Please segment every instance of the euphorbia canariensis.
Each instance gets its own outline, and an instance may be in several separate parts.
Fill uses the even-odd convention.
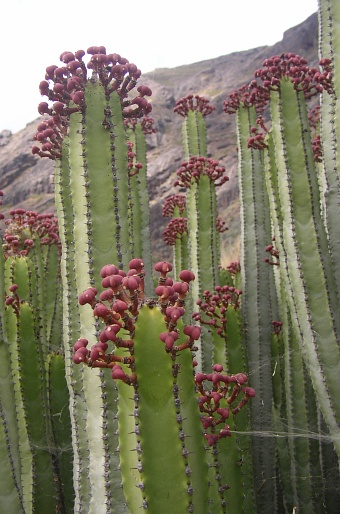
[[[209,468],[210,458],[204,444],[214,448],[214,460],[218,459],[218,441],[233,434],[227,419],[236,415],[256,392],[245,385],[249,378],[243,373],[231,375],[223,372],[223,365],[215,364],[209,374],[194,372],[196,344],[202,334],[199,326],[183,324],[184,307],[190,284],[196,278],[190,270],[181,270],[178,283],[168,277],[173,267],[169,262],[158,262],[154,267],[159,276],[154,298],[147,298],[144,292],[145,273],[142,260],[134,258],[129,264],[130,271],[125,272],[114,265],[105,265],[100,272],[103,290],[99,295],[97,288],[91,287],[79,295],[80,306],[90,305],[98,327],[98,340],[91,346],[86,338],[79,338],[74,344],[73,363],[86,365],[91,368],[109,369],[118,386],[118,420],[120,463],[124,492],[129,509],[134,512],[143,507],[152,513],[167,512],[206,512],[210,507],[216,512],[225,512],[228,486],[221,471],[215,473],[215,481],[208,486],[211,472]],[[199,473],[197,469],[199,458],[203,458],[199,465]],[[127,386],[133,386],[132,394]]]
[[[149,86],[137,85],[141,74],[136,65],[100,46],[78,51],[61,53],[61,64],[49,66],[39,88],[44,97],[38,109],[43,117],[36,134],[33,154],[55,160],[54,186],[60,240],[31,233],[32,226],[55,231],[54,221],[18,210],[13,211],[0,257],[0,459],[0,510],[9,514],[58,512],[90,514],[155,513],[319,513],[337,512],[340,500],[338,459],[331,443],[339,455],[339,307],[340,285],[339,162],[340,34],[339,1],[319,0],[320,68],[310,67],[303,57],[287,52],[267,59],[249,84],[228,95],[224,110],[236,115],[241,209],[241,260],[220,269],[220,232],[226,228],[217,214],[216,185],[226,181],[222,165],[208,155],[205,119],[215,111],[209,100],[193,93],[179,100],[174,110],[183,118],[183,165],[178,177],[180,194],[169,198],[163,212],[172,219],[165,236],[175,245],[174,262],[157,262],[158,285],[154,287],[151,254],[145,137],[154,137]],[[320,109],[309,115],[305,100],[321,95]]]
[[[224,104],[226,113],[236,113],[238,137],[239,181],[241,200],[242,245],[241,268],[243,297],[242,306],[246,327],[246,347],[250,368],[256,370],[251,379],[258,395],[251,404],[253,430],[273,430],[286,436],[274,444],[272,439],[264,448],[260,440],[254,446],[255,471],[258,475],[257,481],[271,479],[277,468],[283,492],[283,501],[286,511],[325,512],[332,509],[334,493],[340,494],[335,478],[330,492],[316,488],[313,476],[324,476],[320,460],[331,458],[322,443],[299,436],[299,427],[320,427],[320,418],[339,457],[339,425],[340,411],[338,378],[335,371],[340,365],[339,341],[340,333],[339,302],[340,280],[338,252],[340,239],[339,224],[339,168],[335,127],[335,89],[339,90],[338,70],[334,52],[339,52],[339,43],[327,29],[340,16],[336,2],[320,2],[320,67],[309,67],[306,59],[293,53],[275,55],[265,60],[249,84],[230,94]],[[273,489],[263,487],[257,496],[261,512],[278,501]],[[309,112],[307,100],[322,95],[321,109]],[[320,132],[313,141],[311,132],[320,118]],[[322,495],[327,500],[323,505],[320,499]],[[265,362],[274,364],[267,368]]]

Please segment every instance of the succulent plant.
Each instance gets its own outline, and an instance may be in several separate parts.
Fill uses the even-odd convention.
[[[215,110],[209,101],[197,94],[179,99],[174,110],[183,117],[183,159],[174,184],[181,192],[169,195],[162,214],[171,219],[164,233],[165,242],[173,248],[173,262],[152,263],[145,135],[153,131],[149,86],[136,86],[142,72],[118,54],[108,54],[103,46],[88,48],[89,63],[83,50],[61,53],[61,65],[49,66],[39,89],[46,98],[38,107],[43,119],[38,128],[32,153],[55,160],[55,197],[57,217],[17,208],[6,221],[0,263],[0,451],[2,460],[0,510],[10,513],[137,513],[143,510],[151,513],[320,513],[337,512],[340,497],[339,476],[339,404],[338,383],[340,324],[339,285],[339,168],[338,157],[339,37],[340,9],[337,1],[319,1],[320,43],[320,68],[310,68],[303,57],[288,53],[267,58],[250,83],[229,94],[224,106],[226,113],[235,114],[238,144],[242,239],[241,260],[221,269],[219,235],[227,227],[218,215],[216,187],[228,181],[223,165],[208,156],[205,117]]]

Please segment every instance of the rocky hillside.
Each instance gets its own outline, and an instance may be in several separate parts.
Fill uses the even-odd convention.
[[[301,24],[286,31],[281,41],[272,46],[266,46],[174,68],[157,69],[142,76],[139,82],[150,86],[153,92],[153,115],[157,132],[148,138],[148,169],[150,189],[153,247],[157,258],[169,258],[172,251],[163,244],[162,233],[168,220],[162,218],[161,212],[164,199],[170,194],[176,192],[172,186],[175,172],[183,159],[180,131],[182,118],[172,112],[176,101],[181,97],[191,93],[208,97],[217,109],[206,119],[208,130],[208,145],[211,156],[220,160],[227,170],[230,180],[219,190],[219,202],[220,214],[230,229],[224,234],[223,245],[223,260],[226,262],[238,256],[239,229],[236,142],[233,116],[223,113],[223,102],[231,91],[252,79],[255,69],[260,67],[265,58],[285,52],[294,52],[308,59],[310,65],[315,66],[318,60],[317,35],[317,15],[314,14]],[[53,210],[53,162],[48,159],[41,159],[31,154],[32,139],[40,118],[27,124],[26,128],[14,134],[4,130],[0,135],[0,187],[4,192],[3,213],[14,207],[22,207],[36,210],[40,212]]]

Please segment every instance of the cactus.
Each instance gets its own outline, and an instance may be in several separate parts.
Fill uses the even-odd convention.
[[[263,339],[266,355],[257,362],[259,371],[273,359],[271,393],[269,375],[264,382],[269,392],[266,402],[267,418],[262,430],[276,431],[284,437],[276,443],[276,459],[272,453],[269,462],[274,472],[267,479],[278,471],[277,482],[279,488],[268,491],[271,497],[262,497],[265,486],[257,498],[263,512],[269,504],[274,509],[284,508],[288,512],[295,508],[300,512],[323,512],[332,502],[332,494],[339,495],[338,484],[331,491],[317,486],[314,476],[326,477],[322,461],[327,444],[312,438],[306,440],[300,432],[301,428],[309,427],[310,432],[318,432],[321,418],[328,428],[330,440],[339,456],[338,401],[336,370],[339,363],[339,291],[336,278],[337,261],[334,257],[336,231],[331,218],[338,209],[333,202],[339,190],[333,180],[335,168],[327,170],[330,154],[324,156],[322,134],[312,141],[306,100],[322,92],[324,103],[333,98],[335,84],[331,62],[324,57],[319,63],[324,69],[309,68],[306,60],[294,54],[284,54],[267,59],[255,74],[255,80],[231,94],[225,104],[225,112],[236,112],[239,144],[239,180],[241,193],[250,185],[262,180],[260,190],[269,200],[259,201],[253,193],[241,202],[243,237],[241,271],[243,278],[243,308],[252,298],[252,286],[261,287],[264,277],[268,275],[266,289],[256,294],[262,307],[268,298],[267,314],[274,307],[277,336],[272,342],[269,336]],[[270,223],[265,230],[267,240],[247,232],[251,222],[248,211],[255,206],[258,211],[255,219],[254,233],[261,230],[260,219],[269,219]],[[321,125],[327,131],[331,127],[321,108]],[[251,266],[245,259],[247,255],[259,256],[256,266]],[[258,324],[261,331],[270,328],[270,317]],[[271,125],[265,119],[264,108],[269,103]],[[253,375],[252,381],[261,398],[261,386]],[[250,359],[255,345],[248,344],[247,353]],[[256,398],[252,405],[253,412],[259,413]],[[254,173],[254,179],[247,180],[247,169]],[[287,428],[282,426],[281,417],[288,420]],[[263,261],[270,265],[271,279]],[[245,312],[245,321],[248,325],[251,316]],[[328,454],[329,462],[334,464],[334,452],[332,457]],[[333,153],[337,146],[333,137]],[[271,256],[264,258],[265,249]],[[325,306],[320,314],[320,305]],[[329,147],[325,139],[325,150]]]
[[[227,181],[224,168],[208,156],[204,116],[214,111],[209,102],[196,94],[181,99],[174,110],[183,116],[184,161],[176,176],[182,193],[168,197],[163,215],[172,217],[164,233],[165,242],[174,247],[173,262],[152,263],[144,133],[152,130],[150,88],[136,85],[141,71],[118,54],[107,54],[104,47],[89,47],[90,61],[85,65],[85,51],[61,53],[62,66],[49,66],[39,91],[48,98],[38,106],[44,117],[35,136],[34,154],[55,160],[55,195],[59,234],[54,217],[21,210],[12,211],[0,257],[0,382],[1,509],[7,512],[64,512],[92,513],[227,512],[335,512],[339,498],[339,399],[337,383],[339,360],[339,239],[337,218],[339,213],[338,136],[338,7],[334,0],[320,1],[320,69],[310,68],[302,57],[289,53],[267,59],[250,84],[229,95],[224,110],[236,113],[238,142],[242,237],[241,262],[220,269],[220,232],[226,229],[217,214],[216,186]],[[307,99],[320,93],[320,109],[309,114]],[[312,139],[310,121],[318,132]],[[159,274],[156,288],[152,268]],[[250,409],[243,408],[251,398]]]
[[[181,282],[172,283],[167,277],[172,268],[170,263],[158,262],[154,269],[160,273],[159,284],[155,291],[159,301],[144,301],[144,278],[143,261],[134,258],[130,263],[130,272],[126,275],[114,265],[107,265],[101,271],[103,291],[97,298],[98,290],[92,287],[84,291],[79,298],[80,305],[90,304],[95,316],[101,318],[105,325],[99,336],[99,340],[88,350],[88,339],[81,338],[75,343],[73,361],[77,364],[84,363],[93,368],[110,368],[112,377],[119,381],[118,409],[120,457],[124,492],[129,509],[132,513],[143,507],[152,512],[172,512],[176,509],[182,512],[207,512],[209,503],[213,512],[224,512],[227,501],[224,490],[223,473],[219,472],[220,477],[215,485],[208,486],[209,467],[205,457],[205,448],[195,394],[195,382],[192,370],[193,362],[190,352],[195,350],[195,341],[201,336],[199,327],[191,325],[181,326],[181,318],[184,312],[183,307],[189,284],[195,278],[190,271],[181,271],[180,276]],[[241,385],[248,379],[243,374],[222,375],[223,366],[215,365],[211,375],[197,373],[195,377],[201,401],[202,422],[208,444],[214,447],[215,456],[217,440],[232,434],[225,422],[230,412],[236,415],[254,393],[250,387],[243,387],[244,397],[240,400]],[[211,393],[204,389],[204,382],[209,380],[215,384]],[[108,345],[113,343],[114,351],[107,353]],[[134,393],[128,391],[128,385],[133,386]],[[160,454],[154,447],[163,448]],[[214,429],[221,423],[222,429]],[[229,407],[237,400],[233,408]]]
[[[49,101],[39,104],[39,111],[50,116],[38,126],[36,139],[41,145],[33,147],[33,153],[56,160],[55,187],[62,250],[61,269],[63,292],[64,347],[69,391],[74,459],[75,511],[138,512],[141,507],[152,511],[225,512],[228,504],[228,462],[218,457],[218,447],[231,432],[225,420],[234,412],[235,416],[255,393],[246,383],[244,368],[224,375],[224,365],[213,365],[213,351],[198,327],[190,324],[191,301],[184,309],[185,298],[194,274],[183,270],[187,248],[176,262],[177,283],[166,276],[173,269],[170,263],[159,263],[154,267],[161,275],[156,292],[158,300],[148,299],[152,282],[145,149],[143,126],[150,131],[151,121],[147,116],[152,108],[145,97],[152,93],[145,85],[137,88],[139,96],[133,98],[133,89],[140,74],[136,66],[116,54],[107,54],[103,46],[88,49],[91,59],[86,69],[83,51],[62,53],[63,67],[48,67],[40,89]],[[201,222],[197,232],[202,243],[202,233],[213,228],[214,238],[208,240],[209,253],[202,255],[211,261],[211,286],[217,281],[218,261],[216,198],[214,180],[221,178],[224,172],[217,162],[200,156],[195,166],[201,176],[200,202],[207,205],[207,227]],[[199,339],[200,348],[206,346],[210,364],[206,363],[206,373],[193,372],[193,351],[200,353],[194,344]],[[196,145],[205,144],[203,112],[197,112],[200,128],[195,136],[193,126],[188,129],[189,141],[196,138]],[[95,286],[100,275],[104,289],[99,296]],[[130,270],[126,275],[123,270],[129,262]],[[196,396],[202,399],[199,412]],[[98,430],[98,418],[102,418],[101,430]],[[137,119],[143,115],[142,125]]]
[[[39,215],[35,212],[18,209],[10,212],[11,218],[6,221],[7,226],[4,238],[1,266],[1,327],[2,331],[1,344],[1,409],[2,425],[5,444],[1,445],[3,459],[9,465],[8,488],[13,493],[1,497],[1,509],[7,512],[42,512],[45,508],[58,512],[70,511],[73,507],[71,432],[68,405],[68,395],[60,335],[60,315],[59,272],[58,255],[60,250],[55,218],[49,215]]]

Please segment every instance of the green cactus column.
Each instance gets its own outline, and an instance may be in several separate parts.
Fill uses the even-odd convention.
[[[54,216],[47,214],[39,215],[35,212],[22,209],[11,210],[6,226],[1,254],[2,279],[1,284],[2,297],[1,308],[2,344],[2,380],[1,393],[2,418],[5,429],[7,454],[12,467],[11,475],[15,485],[22,512],[42,512],[47,508],[71,512],[73,508],[71,429],[68,411],[68,393],[63,370],[61,379],[55,381],[47,370],[47,362],[53,362],[56,357],[55,352],[61,350],[60,332],[61,328],[58,314],[59,290],[59,240]],[[51,389],[55,395],[64,399],[64,410],[62,427],[54,416],[60,416],[60,412],[56,412],[51,403]],[[16,507],[11,506],[7,497],[6,512],[20,512]],[[64,363],[63,355],[58,355],[60,362]],[[47,294],[48,281],[51,289]],[[51,354],[51,345],[55,348]],[[12,501],[16,500],[13,492]]]
[[[320,158],[320,151],[316,155],[311,140],[305,98],[309,98],[324,88],[331,93],[331,82],[329,73],[322,75],[314,69],[309,69],[306,60],[293,54],[285,54],[267,59],[261,68],[255,72],[256,81],[229,96],[226,106],[228,112],[237,112],[238,119],[245,105],[249,111],[254,104],[259,112],[270,101],[271,130],[266,129],[262,117],[254,116],[250,124],[245,114],[244,148],[261,150],[266,165],[260,169],[261,176],[265,176],[269,199],[267,207],[276,241],[265,249],[272,255],[273,259],[264,259],[269,263],[279,265],[280,273],[274,273],[282,319],[284,323],[283,335],[284,346],[281,350],[272,345],[273,358],[280,364],[281,372],[286,387],[283,391],[281,376],[273,376],[275,430],[279,429],[277,422],[277,408],[283,408],[288,420],[287,439],[291,458],[292,490],[287,482],[288,464],[284,455],[285,445],[278,446],[278,459],[285,503],[288,509],[294,504],[300,509],[323,511],[322,489],[315,484],[314,474],[321,475],[320,458],[323,452],[322,443],[306,440],[298,435],[291,440],[291,432],[306,424],[314,431],[318,425],[318,407],[324,416],[337,451],[339,434],[335,419],[339,419],[337,409],[336,377],[339,360],[339,303],[333,265],[328,243],[328,229],[323,225],[327,218],[320,214],[327,200],[321,201],[318,176],[315,166],[315,158]],[[242,172],[246,162],[243,152],[239,152]],[[326,349],[332,348],[332,360]],[[300,475],[305,477],[303,483],[299,484]],[[244,219],[244,232],[249,227]],[[252,205],[249,197],[246,205]],[[320,313],[321,303],[325,309]]]
[[[256,123],[258,112],[262,109],[265,99],[260,95],[252,95],[249,88],[243,87],[228,96],[224,109],[228,114],[236,113],[239,165],[238,172],[240,196],[241,231],[241,254],[240,265],[241,269],[242,309],[247,359],[251,378],[251,383],[257,392],[251,411],[251,421],[252,429],[259,433],[263,432],[270,433],[273,429],[272,403],[273,399],[271,359],[272,323],[277,314],[277,299],[276,292],[273,288],[272,270],[265,260],[265,249],[272,240],[271,223],[268,214],[269,201],[265,185],[263,152],[252,147],[249,143],[250,138],[258,142]],[[277,501],[274,478],[276,474],[275,444],[273,439],[269,438],[264,446],[261,437],[252,437],[253,460],[258,508],[265,510],[269,504],[273,509]]]
[[[324,204],[324,214],[330,250],[330,254],[334,271],[334,277],[338,291],[340,291],[340,266],[338,256],[340,245],[340,230],[338,219],[340,196],[340,163],[339,144],[340,138],[339,115],[340,73],[340,48],[339,35],[340,11],[338,2],[329,0],[319,2],[319,47],[320,69],[317,73],[319,80],[328,80],[333,88],[326,88],[321,92],[320,113],[321,162],[322,178],[324,182],[323,200]]]
[[[71,347],[74,341],[84,334],[94,343],[99,328],[84,309],[79,310],[77,299],[82,291],[93,284],[93,278],[106,262],[127,263],[131,257],[129,214],[129,162],[124,117],[138,117],[151,111],[151,106],[144,97],[150,94],[150,89],[139,85],[137,94],[132,93],[141,70],[117,54],[106,54],[105,47],[92,47],[87,50],[91,58],[87,68],[84,61],[85,51],[65,52],[61,55],[62,67],[51,66],[46,69],[46,79],[40,83],[40,91],[49,101],[39,104],[39,112],[51,116],[48,120],[41,122],[35,139],[42,144],[33,148],[33,153],[57,160],[55,186],[63,256],[62,263],[64,341],[73,433],[73,445],[75,453],[74,470],[76,512],[124,512],[124,498],[120,486],[120,476],[117,449],[118,445],[117,424],[117,388],[112,380],[106,380],[101,370],[85,369],[81,371],[75,369],[71,361]],[[93,390],[102,390],[99,398],[93,396]],[[92,73],[88,79],[88,69]],[[98,419],[101,423],[98,431]]]
[[[198,310],[192,317],[203,326],[207,326],[213,335],[214,347],[214,362],[222,363],[228,373],[242,378],[240,371],[248,369],[244,337],[243,336],[241,311],[240,307],[242,292],[231,285],[217,286],[213,292],[205,291],[203,298],[199,300]],[[252,467],[251,436],[246,434],[249,426],[249,410],[244,410],[228,421],[231,431],[236,432],[235,436],[226,439],[218,445],[219,454],[215,458],[220,463],[219,472],[223,479],[230,487],[226,496],[227,504],[227,511],[237,512],[250,512],[255,510],[254,497],[254,484]]]
[[[124,120],[128,142],[131,146],[131,161],[128,163],[131,165],[129,186],[129,190],[131,205],[129,211],[131,227],[131,233],[130,242],[132,246],[131,253],[133,256],[142,258],[144,262],[146,272],[145,283],[146,293],[151,295],[153,286],[152,281],[152,261],[150,229],[149,194],[148,189],[147,172],[146,138],[148,134],[156,133],[156,129],[153,126],[154,120],[150,117],[144,116],[139,123],[138,118],[132,118]]]
[[[189,267],[188,229],[186,213],[186,196],[183,194],[175,194],[169,196],[166,200],[163,207],[163,216],[166,217],[171,218],[163,234],[163,237],[166,244],[173,247],[173,268],[174,278],[178,280],[180,271]]]
[[[192,311],[196,309],[195,304],[205,290],[212,290],[217,285],[220,260],[220,252],[217,216],[217,205],[216,186],[221,185],[229,179],[225,175],[225,169],[216,161],[207,157],[205,116],[211,113],[215,109],[207,100],[197,95],[188,95],[177,102],[174,111],[184,117],[183,128],[183,145],[186,160],[177,172],[178,177],[174,185],[186,189],[186,203],[188,234],[188,262],[196,277],[191,293],[192,299]],[[212,364],[212,342],[211,337],[203,327],[203,334],[206,345],[200,345],[200,350],[197,356],[200,369],[210,371]]]
[[[303,143],[309,135],[305,120],[306,116],[301,100],[301,95],[295,93],[292,83],[281,81],[280,92],[271,94],[271,106],[273,119],[278,113],[277,123],[273,125],[273,137],[278,150],[278,155],[285,158],[277,157],[281,210],[283,218],[283,236],[288,257],[287,262],[295,296],[300,298],[293,308],[297,307],[302,338],[300,342],[302,351],[305,356],[320,406],[334,439],[335,446],[339,452],[339,432],[336,421],[339,417],[337,397],[337,367],[340,363],[339,346],[338,318],[339,306],[337,302],[337,294],[332,277],[332,268],[328,251],[326,237],[318,208],[319,199],[310,162],[306,168],[306,147]],[[296,120],[296,112],[301,121],[296,130],[292,130],[292,119]],[[321,318],[319,307],[321,302],[324,308]],[[302,142],[300,152],[296,144],[297,140]],[[308,226],[309,237],[307,242],[305,235]],[[298,263],[298,270],[294,263]],[[282,118],[279,113],[283,113]]]

